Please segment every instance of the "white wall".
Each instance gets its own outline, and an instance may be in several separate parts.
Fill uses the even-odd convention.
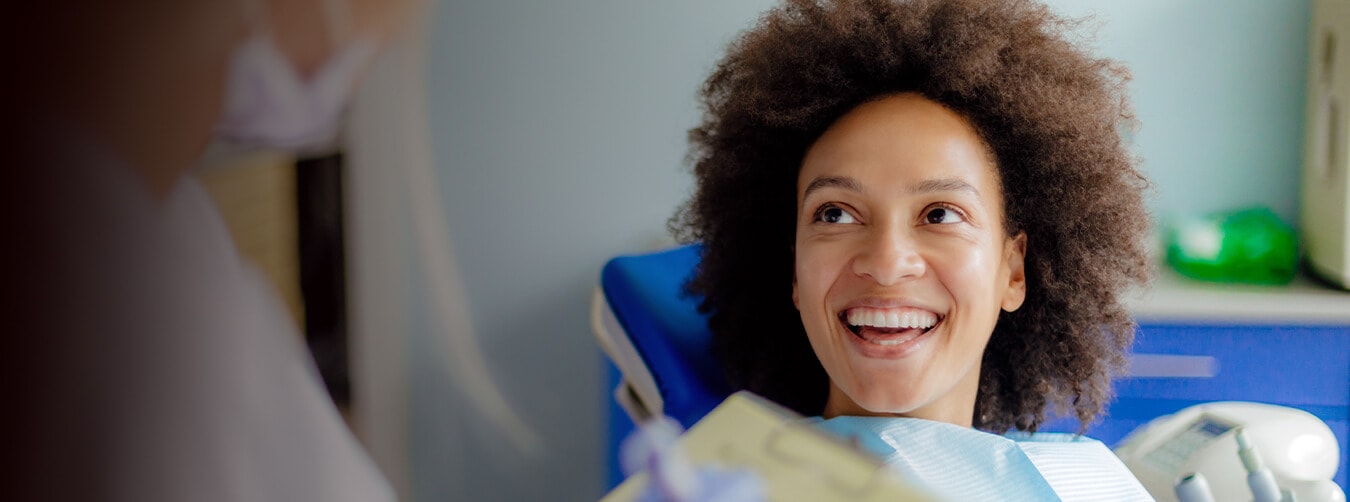
[[[508,0],[494,1],[442,0],[433,23],[430,80],[432,130],[455,250],[468,292],[472,320],[494,374],[509,399],[547,439],[543,456],[532,458],[515,452],[447,386],[416,339],[410,343],[410,434],[412,486],[417,500],[588,500],[600,496],[603,391],[600,358],[587,323],[587,303],[604,260],[616,254],[641,250],[665,237],[665,221],[693,186],[684,160],[686,130],[698,122],[696,90],[728,41],[774,2],[710,0],[651,2],[612,0]],[[1134,67],[1133,95],[1144,128],[1134,137],[1148,173],[1158,181],[1157,212],[1205,211],[1254,202],[1270,205],[1289,220],[1294,220],[1308,1],[1147,0],[1134,2],[1054,0],[1052,6],[1072,15],[1098,11],[1104,23],[1097,46]]]
[[[509,399],[547,439],[543,456],[530,459],[513,451],[443,385],[436,384],[414,346],[411,433],[413,490],[419,500],[587,500],[601,495],[602,408],[609,392],[602,392],[601,357],[589,329],[588,302],[604,260],[616,254],[643,250],[666,237],[665,222],[693,186],[684,161],[686,130],[699,121],[695,93],[731,35],[749,25],[771,2],[707,0],[668,2],[522,0],[485,2],[446,0],[439,3],[432,44],[430,79],[432,129],[455,250],[468,292],[473,321],[494,375]]]
[[[1157,183],[1157,195],[1150,205],[1160,220],[1183,213],[1219,211],[1257,204],[1269,206],[1290,224],[1296,224],[1302,137],[1310,0],[1045,0],[1055,10],[1069,16],[1094,15],[1099,27],[1097,42],[1101,55],[1125,62],[1133,71],[1131,94],[1142,127],[1134,137],[1135,151],[1143,158],[1143,170]]]

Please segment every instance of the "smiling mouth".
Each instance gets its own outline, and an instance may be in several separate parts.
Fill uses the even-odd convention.
[[[897,346],[913,340],[931,331],[943,322],[944,316],[923,310],[913,309],[889,309],[856,308],[843,311],[838,314],[839,320],[853,335],[866,342],[883,346]]]

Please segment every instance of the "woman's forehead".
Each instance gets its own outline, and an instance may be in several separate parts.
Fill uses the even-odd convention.
[[[814,187],[831,186],[859,191],[880,190],[910,193],[955,190],[998,197],[999,181],[995,163],[987,145],[970,122],[950,109],[916,94],[898,94],[865,103],[842,116],[806,152],[798,178],[798,196],[804,196]],[[845,183],[822,182],[830,179],[849,180]]]

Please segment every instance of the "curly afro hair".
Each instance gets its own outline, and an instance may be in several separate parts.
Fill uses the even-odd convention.
[[[813,352],[792,299],[797,179],[805,152],[834,121],[865,101],[910,91],[949,108],[969,120],[993,152],[1004,194],[1005,229],[1028,235],[1026,303],[1016,312],[1002,312],[982,358],[980,383],[972,422],[976,428],[1001,433],[1011,428],[1035,432],[1050,412],[1075,415],[1084,431],[1111,398],[1111,378],[1125,369],[1124,353],[1133,341],[1134,323],[1119,296],[1131,286],[1146,286],[1152,273],[1145,243],[1150,221],[1142,197],[1147,184],[1122,139],[1121,131],[1136,124],[1124,94],[1129,72],[1111,61],[1091,57],[1066,35],[1077,23],[1054,16],[1044,5],[1022,0],[787,0],[734,42],[700,91],[706,114],[701,125],[690,131],[691,154],[698,191],[671,220],[672,231],[683,241],[703,241],[702,262],[689,287],[710,317],[715,347],[733,387],[756,392],[806,415],[821,414],[828,394],[828,378]]]

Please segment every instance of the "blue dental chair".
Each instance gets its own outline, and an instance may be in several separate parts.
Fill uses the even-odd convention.
[[[1346,471],[1347,397],[1346,358],[1350,348],[1350,329],[1338,326],[1216,326],[1142,322],[1134,349],[1132,374],[1115,383],[1117,399],[1111,406],[1109,416],[1091,425],[1087,434],[1113,447],[1131,431],[1155,418],[1204,402],[1227,400],[1262,401],[1301,408],[1328,422],[1342,446],[1340,468],[1334,480],[1345,487]],[[694,244],[656,252],[616,257],[604,265],[591,308],[593,332],[608,358],[607,379],[615,397],[609,402],[606,445],[608,490],[623,480],[617,459],[618,444],[631,432],[634,421],[661,415],[673,416],[686,430],[732,393],[711,350],[711,337],[706,316],[698,312],[699,299],[684,292],[684,286],[698,266],[702,249]],[[1040,431],[1076,432],[1079,424],[1071,418],[1046,423]],[[1300,372],[1271,373],[1261,370],[1272,363],[1320,378],[1297,378],[1298,386],[1286,381]],[[1177,362],[1199,362],[1203,371],[1175,371],[1167,366]],[[1282,340],[1282,352],[1252,351],[1272,339]]]
[[[698,312],[699,299],[685,293],[684,286],[695,270],[700,259],[701,248],[696,244],[648,254],[616,257],[602,268],[600,285],[592,301],[592,327],[600,345],[608,357],[608,381],[615,394],[609,408],[607,448],[608,464],[607,489],[623,480],[617,461],[618,444],[631,432],[634,422],[653,416],[666,415],[675,418],[686,430],[733,392],[723,379],[721,369],[710,353],[711,339],[706,316]]]

